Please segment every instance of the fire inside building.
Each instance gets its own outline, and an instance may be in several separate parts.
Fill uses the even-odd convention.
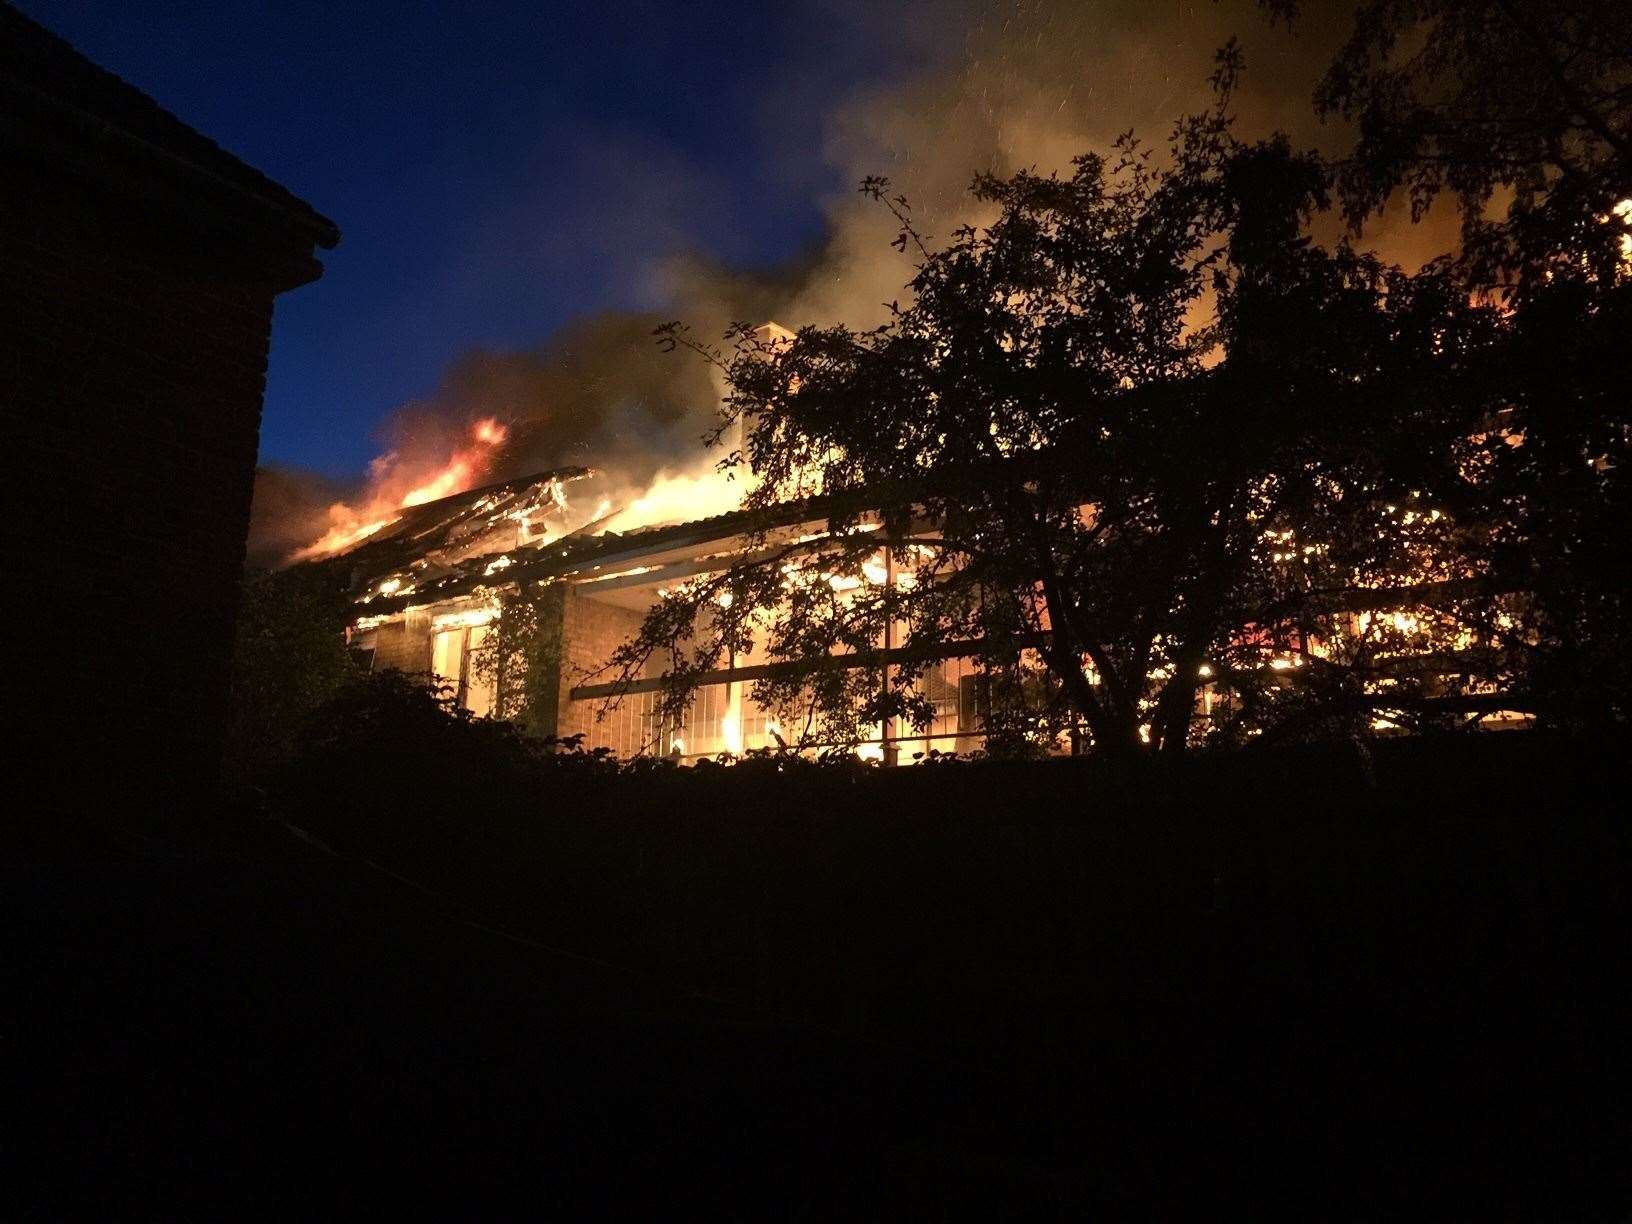
[[[529,730],[627,757],[645,753],[681,759],[707,759],[764,749],[829,747],[789,716],[758,706],[753,683],[779,670],[759,649],[704,676],[684,718],[674,719],[661,710],[663,681],[654,662],[639,677],[612,677],[607,663],[670,588],[793,541],[818,554],[830,528],[823,500],[808,499],[761,512],[738,509],[743,486],[707,475],[660,479],[626,505],[596,495],[598,473],[583,467],[555,469],[459,492],[507,437],[504,425],[486,418],[470,426],[468,442],[440,469],[383,497],[378,489],[363,505],[333,507],[329,531],[290,559],[337,567],[354,602],[347,634],[350,647],[372,669],[427,676],[475,717],[514,717],[524,704]],[[973,659],[953,656],[929,665],[918,685],[935,710],[927,728],[898,719],[877,726],[855,749],[863,758],[892,763],[918,755],[971,751],[983,743],[980,681]],[[532,645],[526,664],[500,645],[502,617],[512,615],[525,602]],[[864,570],[868,583],[904,582],[883,551]],[[767,323],[758,330],[775,343],[792,337],[779,324]]]
[[[916,715],[848,726],[840,740],[798,708],[766,709],[758,699],[757,682],[806,678],[811,660],[768,661],[764,634],[756,629],[745,653],[729,655],[687,681],[692,695],[682,714],[666,692],[665,659],[655,653],[632,668],[613,661],[669,593],[740,567],[802,555],[794,570],[832,584],[841,602],[865,583],[875,591],[908,589],[917,580],[895,548],[877,548],[858,569],[828,573],[821,558],[857,547],[856,535],[882,527],[884,506],[864,505],[860,520],[820,495],[744,510],[741,486],[711,471],[702,477],[660,478],[620,504],[605,495],[600,473],[584,467],[561,468],[471,489],[491,455],[506,443],[506,426],[486,417],[469,424],[466,441],[436,470],[410,473],[357,506],[332,506],[328,532],[293,556],[336,568],[352,602],[348,644],[372,668],[428,676],[473,716],[513,719],[534,733],[627,757],[642,754],[703,760],[761,750],[846,748],[884,764],[985,748],[994,710],[1020,713],[1047,704],[1046,694],[1026,694],[1024,683],[993,681],[968,642],[936,643],[927,662],[921,650],[911,659]],[[1329,609],[1349,631],[1364,637],[1373,621],[1385,621],[1409,646],[1395,663],[1453,671],[1467,632],[1430,646],[1413,610],[1468,583],[1424,579],[1426,586],[1354,592],[1355,601]],[[860,677],[857,668],[888,673],[902,656],[900,635],[887,626],[865,652],[828,653],[821,666]],[[1191,716],[1196,731],[1231,712],[1232,696],[1203,664]],[[1491,729],[1528,725],[1529,715],[1503,708],[1500,690],[1485,683],[1468,704],[1479,725]],[[1085,729],[1073,722],[1043,737],[1062,753],[1081,748]],[[1301,653],[1278,653],[1261,661],[1270,671],[1302,667]],[[756,330],[774,348],[793,335],[772,322]],[[933,542],[940,535],[934,522],[914,522],[915,539]],[[1299,652],[1326,655],[1328,644],[1305,635]],[[1373,718],[1372,729],[1391,734],[1403,728],[1386,716]],[[847,523],[843,541],[832,532],[835,520]]]
[[[609,662],[669,590],[791,546],[817,557],[833,544],[828,505],[819,498],[683,521],[629,520],[602,500],[587,512],[596,472],[566,467],[407,506],[382,526],[371,522],[361,542],[343,535],[320,563],[339,568],[353,600],[348,643],[369,668],[429,676],[472,716],[514,717],[525,703],[525,723],[532,731],[627,757],[644,754],[696,760],[755,751],[833,747],[790,713],[761,707],[754,683],[787,672],[788,662],[768,662],[758,638],[748,653],[702,675],[683,716],[664,710],[662,660],[654,658],[638,675],[617,672]],[[969,752],[984,747],[990,685],[977,660],[948,643],[946,657],[929,662],[915,684],[931,713],[926,726],[901,717],[872,725],[852,748],[863,758],[895,765],[934,753]],[[832,582],[905,585],[914,581],[881,547],[856,575]],[[532,645],[520,656],[502,641],[511,616],[526,617]],[[1207,682],[1198,690],[1194,718],[1205,722],[1214,703],[1229,700]],[[849,656],[845,668],[876,666],[897,643],[881,639],[870,657]],[[1526,716],[1498,709],[1485,722],[1493,728],[1522,724]],[[1069,753],[1077,737],[1062,734],[1056,748]],[[1268,666],[1292,668],[1299,660],[1274,658]],[[866,533],[880,521],[864,515],[858,529]]]
[[[500,713],[507,687],[520,684],[493,646],[507,594],[526,588],[542,594],[530,607],[545,621],[536,631],[553,645],[532,723],[538,731],[628,756],[643,753],[698,759],[783,746],[804,737],[754,701],[753,684],[777,665],[738,659],[704,677],[688,715],[677,723],[664,718],[658,706],[662,679],[655,672],[622,684],[606,676],[612,651],[636,632],[646,612],[676,583],[722,569],[762,548],[796,540],[819,546],[829,524],[820,502],[791,503],[771,513],[736,510],[695,521],[659,524],[624,531],[606,530],[618,517],[609,513],[575,525],[569,490],[594,473],[577,467],[543,473],[419,505],[328,564],[347,564],[356,601],[349,643],[372,667],[435,676],[476,717]],[[927,729],[895,720],[859,746],[861,756],[893,761],[915,753],[968,751],[982,740],[975,670],[968,659],[951,657],[929,667],[919,684],[936,713]],[[883,554],[866,570],[868,582],[900,581]]]

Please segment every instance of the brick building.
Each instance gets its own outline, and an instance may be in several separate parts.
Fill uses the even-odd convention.
[[[473,715],[517,716],[539,733],[581,737],[588,748],[704,759],[798,742],[825,748],[799,711],[762,710],[755,700],[754,681],[805,675],[808,660],[767,660],[763,637],[755,636],[749,651],[700,676],[688,710],[676,721],[660,711],[664,657],[638,677],[614,676],[608,666],[616,649],[634,635],[667,588],[747,562],[818,556],[833,549],[831,499],[819,498],[624,531],[608,530],[617,513],[586,521],[569,507],[593,499],[569,487],[594,473],[563,468],[412,507],[360,545],[327,561],[352,601],[350,644],[376,668],[436,676]],[[1044,690],[1010,682],[1001,698],[965,641],[947,640],[927,660],[917,652],[910,661],[918,694],[929,702],[929,725],[916,727],[900,716],[862,730],[857,754],[897,763],[931,752],[965,752],[985,746],[987,714],[996,700],[1044,704]],[[1439,584],[1357,593],[1328,607],[1333,633],[1356,639],[1383,613],[1414,626],[1409,612],[1460,584]],[[526,705],[512,705],[503,627],[519,599],[538,628],[525,678]],[[836,591],[918,580],[898,569],[881,547],[854,574],[826,576]],[[1482,713],[1480,725],[1493,730],[1528,724],[1525,715],[1507,709],[1504,694],[1492,689],[1446,707]],[[1429,640],[1388,647],[1379,666],[1445,672],[1447,655]],[[905,660],[890,629],[870,650],[832,655],[823,666],[876,669]],[[1261,657],[1262,674],[1279,687],[1292,686],[1304,652],[1322,658],[1329,644],[1309,637],[1297,653]],[[1207,680],[1195,694],[1192,718],[1201,727],[1235,709],[1230,692]],[[868,513],[844,529],[851,539],[882,524],[878,514]],[[1081,727],[1055,737],[1055,751],[1074,751]],[[927,521],[913,531],[921,539],[935,535]]]
[[[644,752],[696,758],[774,746],[782,732],[773,713],[756,707],[751,683],[780,665],[739,659],[705,678],[682,724],[664,723],[656,711],[660,677],[638,678],[614,706],[606,665],[615,648],[633,634],[666,585],[725,568],[748,551],[790,541],[817,542],[829,530],[826,514],[816,502],[792,503],[770,512],[740,512],[622,532],[601,530],[607,518],[585,524],[566,511],[568,487],[593,473],[567,468],[497,484],[412,508],[377,535],[329,562],[354,599],[350,644],[376,668],[437,676],[474,715],[494,713],[505,685],[514,681],[491,663],[473,663],[500,621],[506,600],[524,588],[533,594],[548,659],[543,698],[531,713],[535,730],[561,736],[582,735],[587,747],[606,747],[623,756]],[[925,732],[899,724],[881,728],[862,753],[892,757],[902,752],[974,749],[981,741],[972,661],[951,656],[929,666],[920,684],[935,705],[936,719]]]
[[[80,799],[119,793],[175,799],[206,792],[218,766],[227,695],[229,656],[248,518],[274,298],[321,275],[313,252],[339,241],[334,223],[0,1],[0,398],[6,425],[4,570],[18,630],[6,669],[7,704],[25,727],[12,745]]]

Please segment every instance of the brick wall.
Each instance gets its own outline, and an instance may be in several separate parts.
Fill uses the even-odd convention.
[[[27,710],[26,748],[57,777],[120,795],[155,788],[160,797],[188,797],[214,783],[226,713],[228,670],[278,272],[223,232],[140,210],[86,182],[8,155],[0,162],[0,406],[4,410],[7,505],[0,534],[11,600],[29,610],[14,630],[6,674],[10,708]]]
[[[562,664],[560,680],[560,701],[557,718],[557,734],[564,736],[582,733],[592,745],[596,740],[595,716],[600,702],[571,702],[569,694],[572,686],[585,683],[588,675],[604,666],[615,649],[639,628],[642,618],[641,612],[601,603],[565,588],[562,603]]]
[[[429,673],[432,665],[431,615],[426,609],[410,609],[401,620],[381,625],[375,632],[375,644],[372,666],[375,671],[390,669],[411,673]]]

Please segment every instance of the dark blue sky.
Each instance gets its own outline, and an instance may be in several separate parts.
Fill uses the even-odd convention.
[[[344,235],[321,281],[279,299],[262,436],[262,458],[354,475],[375,451],[374,427],[395,405],[431,390],[449,359],[475,346],[527,346],[579,312],[604,306],[653,304],[645,272],[654,256],[689,245],[738,264],[785,259],[820,234],[819,195],[841,185],[821,157],[821,118],[831,99],[910,69],[904,49],[861,37],[826,4],[549,4],[508,0],[446,5],[392,0],[20,0],[20,7],[233,152],[298,193],[339,224]]]

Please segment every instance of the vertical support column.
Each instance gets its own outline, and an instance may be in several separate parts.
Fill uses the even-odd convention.
[[[725,708],[721,723],[722,747],[734,756],[741,756],[745,749],[739,683],[734,679],[726,683]],[[733,650],[727,657],[727,668],[734,672],[736,665],[735,654]]]
[[[535,595],[538,638],[533,645],[534,657],[529,660],[529,669],[538,669],[534,684],[536,707],[532,712],[532,730],[542,736],[560,736],[571,733],[571,675],[566,660],[567,641],[573,627],[569,624],[568,606],[569,592],[565,582],[555,582]],[[522,677],[519,682],[526,683],[528,678]]]
[[[893,726],[896,720],[893,716],[882,721],[880,725],[883,764],[893,767],[898,764],[899,747],[892,732],[899,729]],[[888,694],[893,665],[888,661],[889,653],[895,646],[895,628],[893,613],[886,621],[884,631],[884,649],[887,657],[882,670],[882,682],[884,694]],[[896,578],[892,551],[887,545],[884,549],[885,583],[886,594],[893,593]]]

